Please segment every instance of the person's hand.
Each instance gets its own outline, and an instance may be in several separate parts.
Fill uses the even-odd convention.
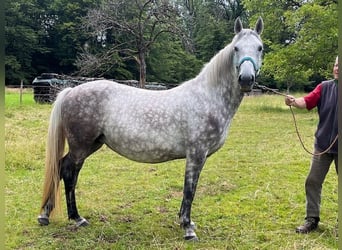
[[[296,98],[294,96],[288,95],[285,97],[285,104],[289,106],[293,106],[295,102]]]

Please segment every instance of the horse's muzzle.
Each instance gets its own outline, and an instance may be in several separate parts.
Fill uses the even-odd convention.
[[[240,74],[238,80],[238,81],[240,85],[240,90],[243,92],[251,92],[254,84],[255,82],[255,75],[253,74]]]

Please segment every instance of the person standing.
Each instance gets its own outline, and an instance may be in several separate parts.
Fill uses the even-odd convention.
[[[296,228],[296,233],[308,233],[316,229],[320,220],[320,209],[322,185],[333,161],[338,175],[338,141],[334,141],[338,133],[338,108],[337,104],[338,96],[338,58],[337,56],[333,68],[333,73],[334,79],[325,81],[317,85],[315,89],[305,96],[297,98],[291,95],[287,95],[285,98],[285,104],[293,107],[310,110],[317,106],[319,120],[316,132],[315,133],[314,154],[312,158],[310,170],[305,182],[306,204],[306,215],[304,224],[303,224]],[[332,146],[326,153],[320,154],[322,152],[329,148],[329,147],[333,142]]]

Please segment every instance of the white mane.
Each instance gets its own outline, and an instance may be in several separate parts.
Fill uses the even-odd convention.
[[[236,71],[235,67],[231,67],[231,64],[233,64],[233,54],[234,56],[233,50],[234,52],[232,43],[231,43],[219,51],[204,67],[199,75],[205,75],[208,82],[209,83],[214,84],[218,84],[223,81],[231,80],[236,79]]]

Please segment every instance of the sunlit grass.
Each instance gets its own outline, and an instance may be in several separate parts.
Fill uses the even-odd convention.
[[[337,223],[337,179],[332,167],[324,184],[322,202],[321,226],[318,231],[308,235],[299,235],[294,232],[295,227],[302,223],[305,215],[305,206],[304,183],[309,167],[311,157],[302,150],[296,135],[290,111],[283,103],[283,97],[271,96],[245,97],[235,117],[227,140],[223,148],[209,158],[202,172],[193,206],[192,219],[197,223],[197,231],[200,241],[194,244],[182,241],[183,231],[179,228],[177,215],[182,197],[182,192],[185,160],[181,160],[158,164],[143,164],[129,161],[104,147],[87,159],[80,174],[78,185],[76,189],[80,214],[88,219],[91,224],[85,228],[77,228],[64,216],[53,220],[48,227],[40,227],[36,220],[39,210],[43,177],[46,134],[51,106],[35,104],[31,92],[27,91],[20,106],[17,92],[7,92],[5,120],[6,126],[6,230],[6,248],[11,249],[337,249],[336,227]],[[298,124],[303,138],[308,148],[312,148],[314,132],[317,124],[317,115],[315,111],[309,112],[295,109]]]

